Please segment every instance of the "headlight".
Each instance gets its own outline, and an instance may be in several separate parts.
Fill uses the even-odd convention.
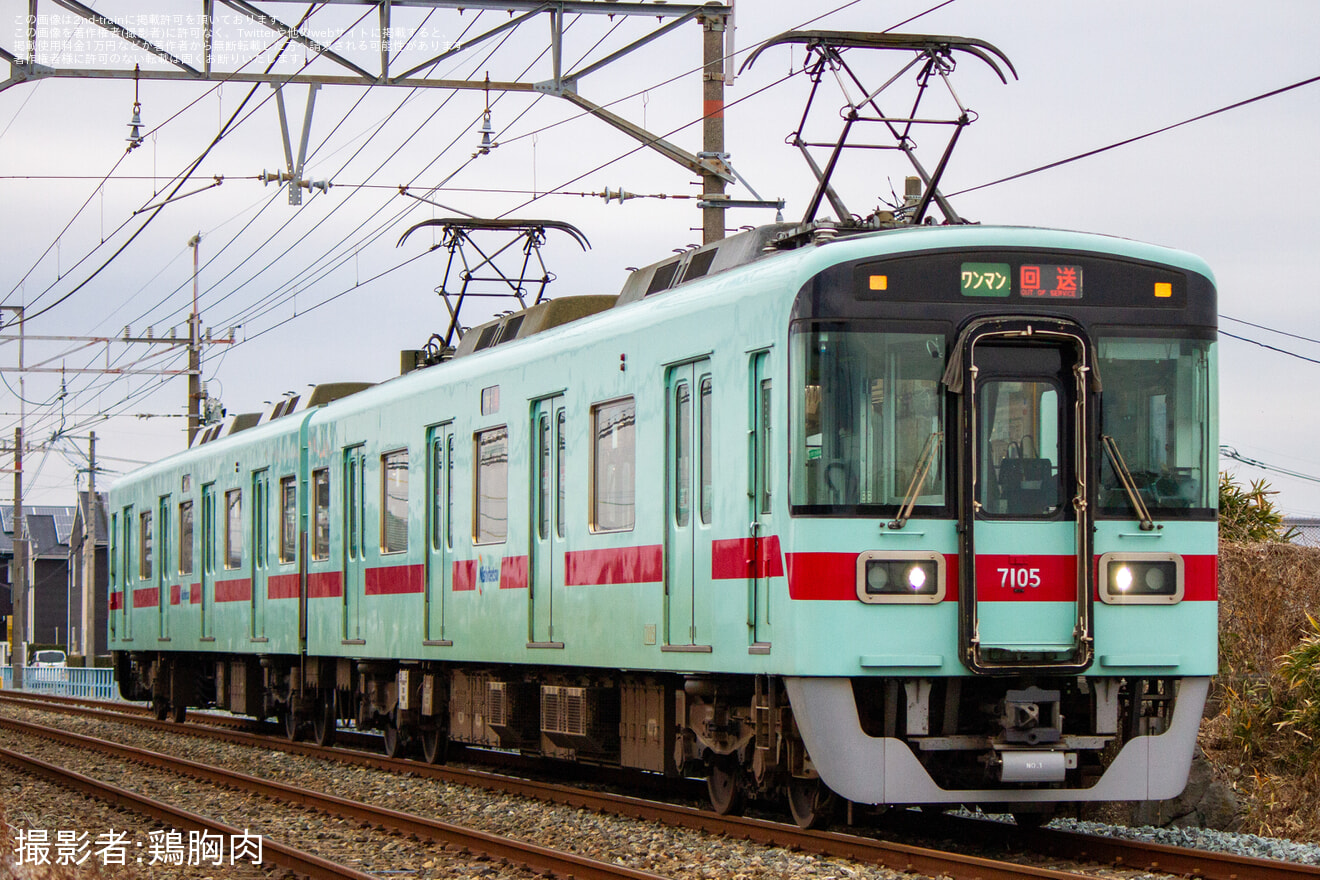
[[[859,600],[869,603],[935,603],[942,600],[945,593],[944,560],[943,555],[927,552],[891,551],[868,551],[859,555],[857,566],[857,593]]]
[[[1174,554],[1144,553],[1109,553],[1101,556],[1099,564],[1100,599],[1109,604],[1172,604],[1181,601],[1184,591],[1183,564],[1181,557]]]

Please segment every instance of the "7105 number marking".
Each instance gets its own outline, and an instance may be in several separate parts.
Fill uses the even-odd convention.
[[[1010,588],[1017,592],[1021,592],[1028,588],[1038,588],[1041,584],[1040,568],[1022,568],[1004,567],[997,569],[1001,576],[1001,586]]]

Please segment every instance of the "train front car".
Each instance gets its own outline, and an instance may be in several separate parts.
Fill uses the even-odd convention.
[[[815,771],[828,789],[858,804],[977,804],[1040,817],[1061,802],[1162,799],[1177,795],[1185,785],[1210,676],[1216,672],[1217,583],[1216,303],[1212,275],[1202,262],[1185,254],[1117,239],[1039,230],[963,227],[882,233],[820,247],[807,263],[816,268],[793,301],[789,339],[789,525],[783,538],[795,666],[811,674],[785,676],[784,687]],[[819,794],[792,800],[800,821],[812,821]]]

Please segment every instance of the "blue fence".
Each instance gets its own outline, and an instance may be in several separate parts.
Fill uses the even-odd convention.
[[[115,700],[119,697],[111,668],[94,668],[24,667],[22,691],[91,699]],[[0,667],[0,688],[13,689],[13,671],[11,666]]]

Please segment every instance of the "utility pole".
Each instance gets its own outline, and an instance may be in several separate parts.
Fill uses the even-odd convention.
[[[85,666],[90,666],[96,650],[95,626],[96,561],[97,503],[95,478],[96,470],[96,435],[91,431],[89,442],[89,462],[87,499],[84,510],[83,577],[81,609],[82,652]]]
[[[22,507],[22,475],[23,427],[15,428],[14,491],[13,515],[14,519],[11,589],[14,620],[14,637],[11,646],[14,689],[23,688],[23,670],[26,663],[27,627],[27,595],[25,522]]]
[[[202,422],[202,402],[204,396],[201,387],[200,321],[198,299],[199,249],[201,237],[199,232],[189,240],[188,245],[193,251],[193,308],[189,319],[188,408],[188,426],[187,439],[190,448]]]
[[[19,326],[18,351],[20,422],[15,431],[14,460],[13,547],[11,589],[11,601],[15,626],[12,627],[14,634],[11,644],[12,681],[15,689],[23,688],[23,672],[26,661],[28,626],[27,575],[27,547],[25,521],[22,510],[22,466],[26,408],[26,396],[24,378],[25,306],[0,307],[0,310],[15,311]]]
[[[725,79],[724,64],[725,31],[729,21],[728,16],[723,14],[706,14],[701,17],[703,32],[703,143],[701,157],[724,167],[724,98]],[[702,175],[703,215],[703,245],[724,239],[725,234],[725,207],[709,205],[725,198],[725,179],[719,174],[707,169]]]

